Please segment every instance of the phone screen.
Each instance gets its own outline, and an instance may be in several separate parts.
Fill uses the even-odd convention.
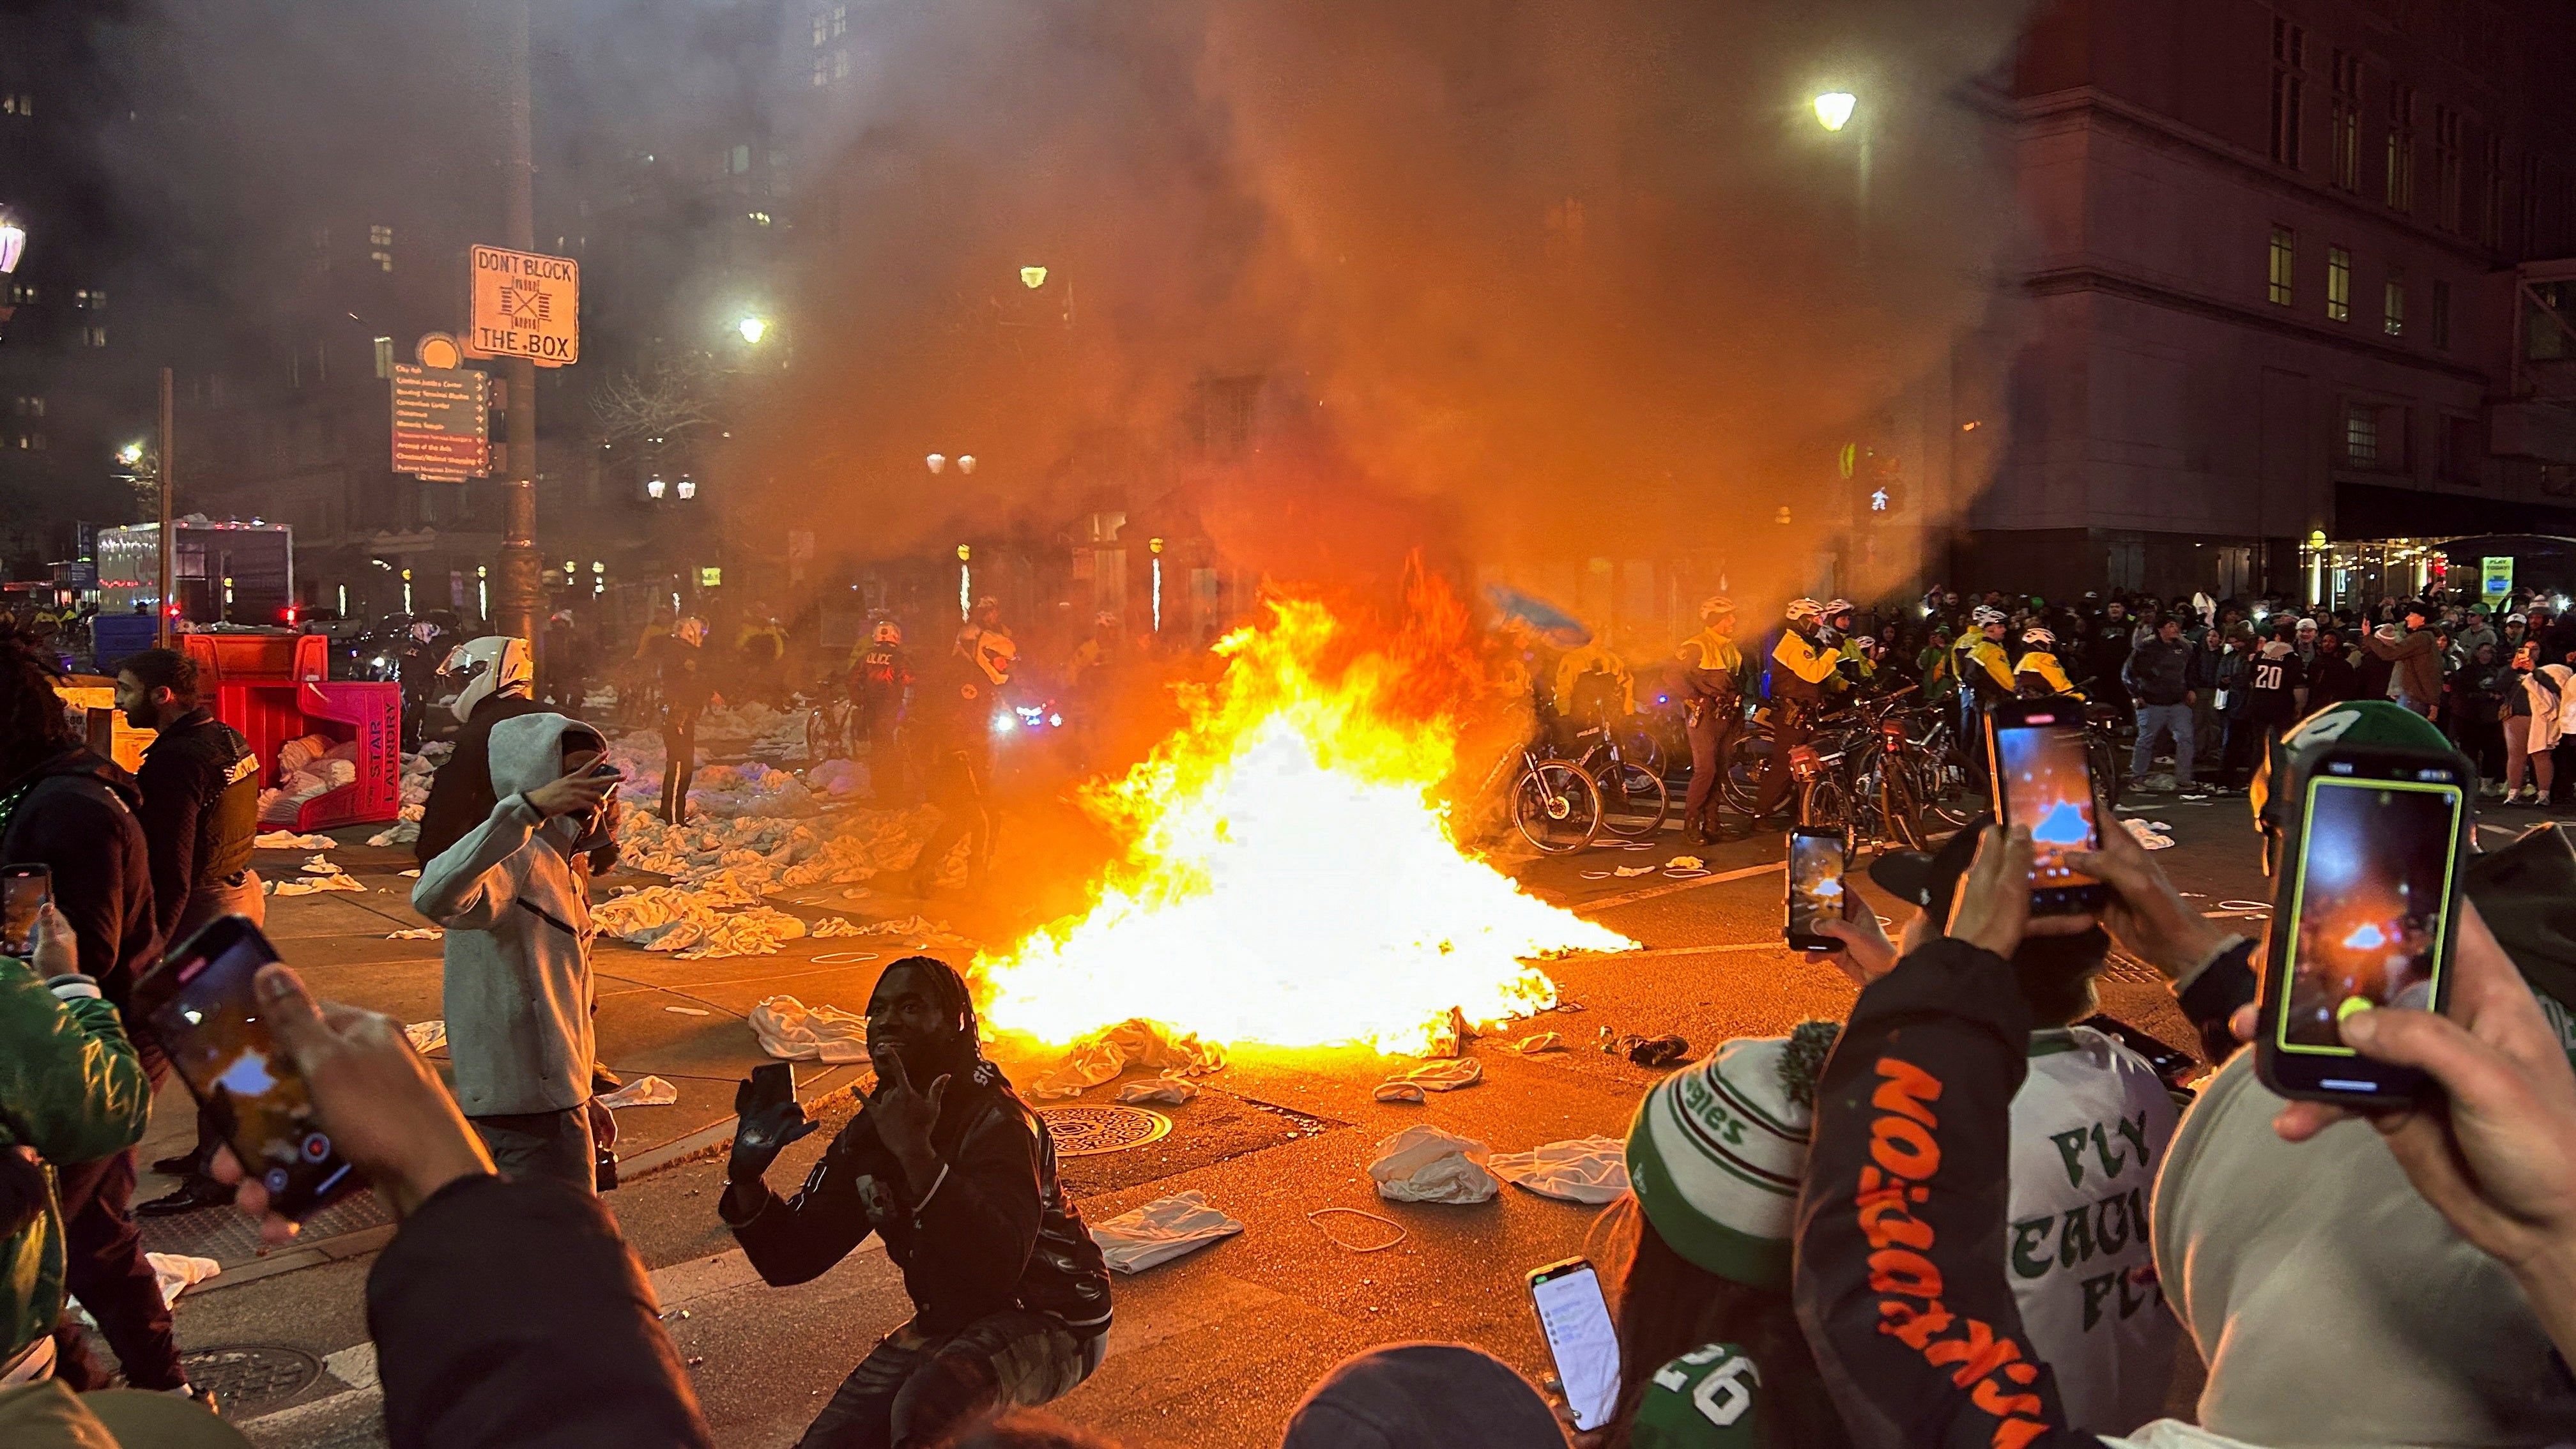
[[[23,958],[32,952],[33,936],[40,908],[50,899],[50,869],[43,867],[23,867],[13,866],[0,873],[0,953]]]
[[[206,927],[165,966],[177,984],[173,997],[152,1014],[153,1025],[183,1079],[210,1112],[245,1169],[267,1188],[272,1209],[290,1218],[301,1218],[356,1182],[315,1119],[307,1089],[291,1061],[274,1044],[256,1005],[252,979],[260,967],[278,959],[271,945],[244,919],[227,917]]]
[[[2286,941],[2283,1003],[2274,1023],[2278,1050],[2315,1056],[2354,1056],[2341,1034],[2342,1020],[2359,1010],[2383,1006],[2430,1008],[2437,998],[2439,964],[2445,959],[2462,789],[2457,783],[2320,776],[2311,776]]]
[[[2097,850],[2100,840],[2081,719],[2060,722],[2043,717],[2024,724],[1997,727],[1995,734],[2005,821],[2028,826],[2034,845],[2032,884],[2035,890],[2094,885],[2099,882],[2066,866],[2063,856],[2068,849]]]
[[[1816,928],[1824,921],[1842,919],[1844,903],[1844,857],[1842,840],[1836,835],[1793,832],[1789,839],[1787,934],[1794,941],[1806,938],[1823,939]]]
[[[1578,1429],[1589,1431],[1606,1423],[1616,1408],[1620,1385],[1620,1359],[1618,1341],[1598,1278],[1590,1264],[1581,1262],[1532,1275],[1531,1289],[1542,1328]]]

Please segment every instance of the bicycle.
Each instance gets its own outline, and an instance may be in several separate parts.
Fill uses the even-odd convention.
[[[825,679],[808,697],[806,731],[806,758],[809,766],[831,759],[847,759],[853,755],[857,736],[857,709],[846,692],[837,687],[836,681]]]
[[[1488,818],[1497,807],[1509,809],[1514,827],[1532,847],[1547,855],[1571,854],[1589,846],[1601,827],[1602,801],[1597,785],[1571,762],[1543,757],[1525,740],[1500,753],[1473,794],[1475,819]]]
[[[1670,810],[1669,789],[1659,773],[1631,759],[1620,736],[1602,725],[1577,732],[1576,741],[1582,748],[1571,762],[1592,782],[1602,804],[1601,828],[1622,839],[1647,839],[1660,829]]]

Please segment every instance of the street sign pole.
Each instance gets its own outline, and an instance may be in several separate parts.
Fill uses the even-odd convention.
[[[535,544],[537,449],[535,363],[523,356],[508,359],[507,459],[498,611],[490,626],[498,633],[525,638],[542,668],[542,634],[535,626],[541,603],[540,562]],[[530,0],[511,0],[507,22],[510,155],[508,167],[507,245],[523,253],[534,251],[532,122],[530,90]]]

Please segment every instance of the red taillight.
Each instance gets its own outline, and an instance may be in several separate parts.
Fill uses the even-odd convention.
[[[1803,781],[1813,779],[1821,771],[1821,758],[1812,746],[1800,745],[1791,749],[1788,758],[1793,777]]]

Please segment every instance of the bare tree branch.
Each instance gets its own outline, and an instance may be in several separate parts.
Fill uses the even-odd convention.
[[[661,359],[642,371],[611,375],[592,394],[588,403],[608,442],[630,444],[642,441],[659,445],[674,442],[714,422],[715,378],[703,358]]]

